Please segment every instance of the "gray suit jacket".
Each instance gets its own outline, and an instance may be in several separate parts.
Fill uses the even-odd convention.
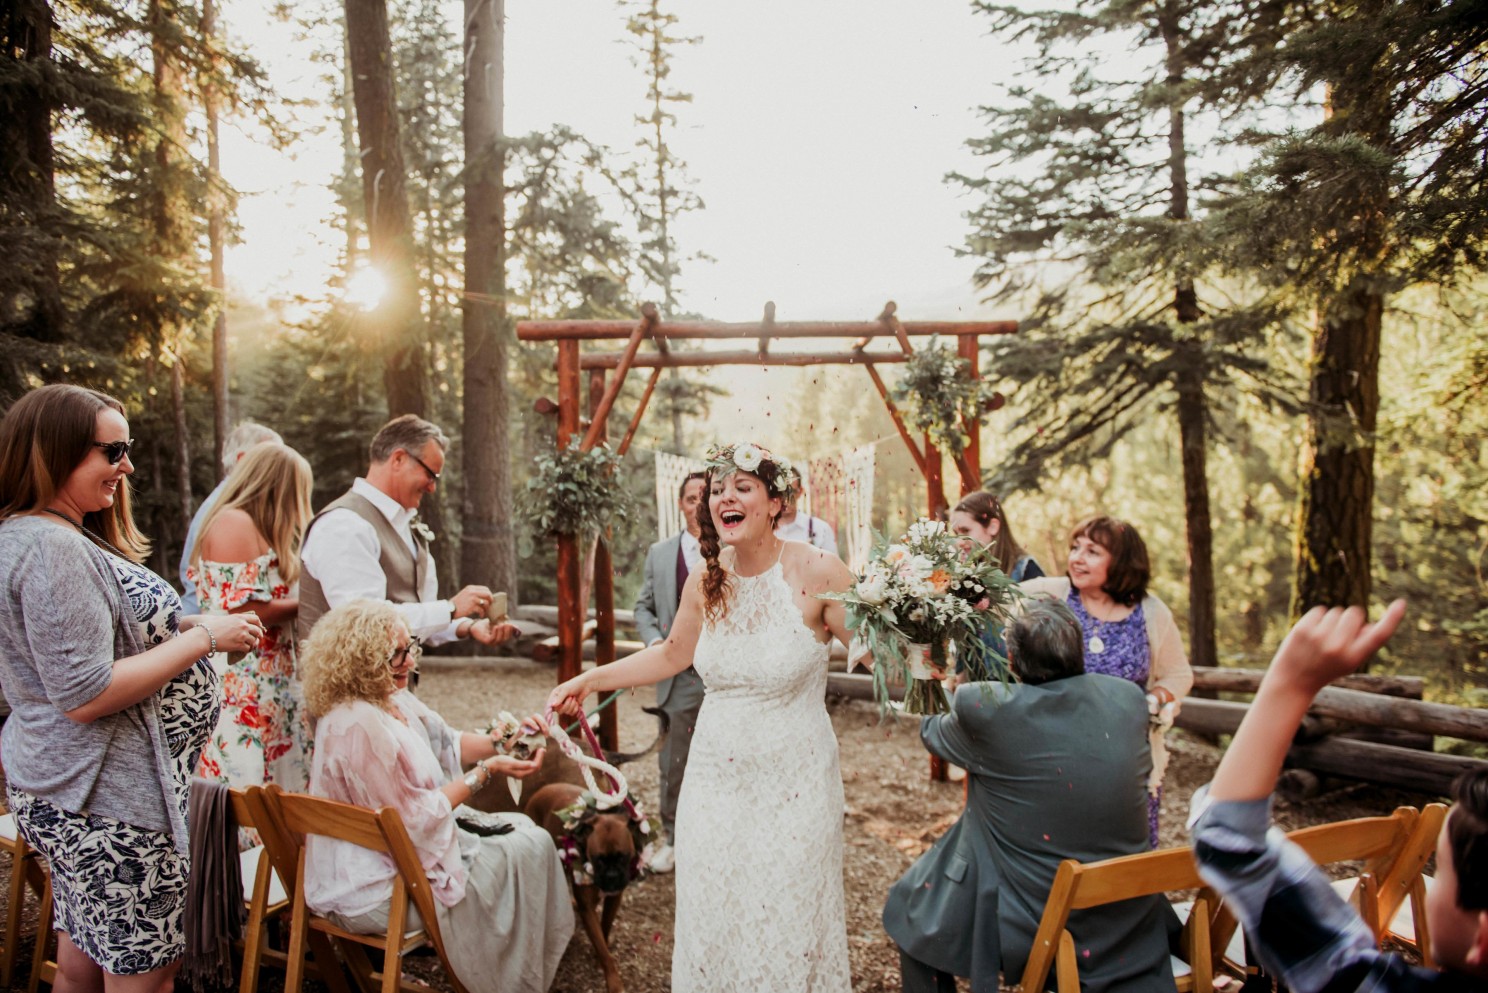
[[[1011,986],[1020,980],[1057,865],[1064,857],[1090,861],[1147,851],[1148,714],[1143,693],[1133,682],[1102,675],[1082,675],[1040,685],[973,683],[958,687],[950,713],[923,719],[920,734],[929,751],[968,769],[968,801],[962,817],[892,888],[883,916],[885,929],[908,955],[943,971],[971,978],[973,991],[996,991],[1000,968]],[[1082,989],[1089,993],[1174,990],[1167,952],[1165,900],[1154,898],[1073,914],[1069,927],[1082,954]]]
[[[642,641],[648,644],[657,639],[665,639],[675,618],[679,594],[676,573],[676,564],[681,545],[681,533],[671,538],[652,544],[647,554],[644,570],[644,581],[634,608],[635,621]],[[658,706],[665,706],[673,684],[673,678],[667,678],[656,684]]]

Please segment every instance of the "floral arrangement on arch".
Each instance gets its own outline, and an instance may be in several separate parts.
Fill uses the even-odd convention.
[[[889,394],[891,400],[905,406],[908,423],[927,434],[935,445],[959,458],[969,443],[968,427],[977,424],[985,411],[997,403],[997,394],[989,383],[971,376],[968,362],[940,344],[938,337],[932,337],[927,345],[913,352],[906,361],[903,372]]]
[[[849,591],[823,596],[844,602],[856,645],[874,653],[873,686],[881,709],[888,710],[891,684],[905,684],[904,711],[913,715],[945,712],[949,706],[941,683],[953,650],[969,680],[1008,679],[1007,660],[988,644],[988,635],[1000,635],[1019,590],[998,567],[989,550],[948,532],[943,523],[921,518],[893,543],[876,534],[871,558]]]
[[[617,477],[621,456],[603,443],[587,451],[581,449],[579,440],[576,436],[566,448],[550,454],[542,454],[535,458],[533,475],[528,479],[518,501],[518,510],[537,533],[553,535],[587,535],[602,531],[629,518],[633,508],[632,497]]]

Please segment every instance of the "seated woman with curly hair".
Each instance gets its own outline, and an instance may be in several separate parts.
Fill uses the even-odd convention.
[[[551,836],[522,814],[483,814],[460,806],[497,776],[526,777],[541,766],[541,752],[527,762],[498,754],[489,735],[458,732],[407,690],[408,678],[417,665],[420,649],[391,603],[356,600],[321,617],[304,649],[302,676],[307,707],[317,722],[309,792],[373,810],[390,805],[398,810],[428,875],[451,965],[470,993],[547,990],[575,926],[567,883]],[[386,928],[395,870],[390,858],[347,843],[312,835],[306,851],[306,897],[311,909],[350,931],[373,934]],[[462,765],[474,763],[469,775],[462,775]]]

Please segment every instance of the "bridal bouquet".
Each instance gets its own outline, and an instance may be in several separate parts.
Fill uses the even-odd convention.
[[[905,683],[904,711],[913,715],[945,712],[949,707],[940,679],[944,676],[951,650],[962,664],[970,681],[1007,677],[1006,660],[988,644],[987,635],[1000,635],[1018,589],[997,566],[988,549],[976,547],[949,533],[941,522],[921,519],[894,543],[877,536],[871,559],[848,592],[825,596],[845,603],[848,623],[858,643],[874,655],[873,684],[881,708],[887,708],[891,683]]]

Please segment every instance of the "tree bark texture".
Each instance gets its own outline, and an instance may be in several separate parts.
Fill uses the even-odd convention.
[[[464,134],[466,227],[464,261],[466,288],[462,318],[464,359],[462,464],[465,484],[462,514],[461,580],[507,591],[514,606],[517,589],[509,443],[508,353],[511,337],[506,307],[503,116],[504,0],[465,0]]]
[[[1354,285],[1327,302],[1315,326],[1311,352],[1309,398],[1311,406],[1301,456],[1297,557],[1291,612],[1295,618],[1314,606],[1368,605],[1371,587],[1371,560],[1374,438],[1379,404],[1378,368],[1384,295],[1359,276]]]
[[[225,278],[225,224],[220,167],[220,149],[217,99],[213,79],[203,81],[202,94],[207,130],[209,199],[208,212],[208,236],[210,256],[210,280],[216,299],[211,351],[214,442],[214,472],[220,480],[224,471],[222,462],[229,426],[229,365]],[[209,73],[215,71],[215,0],[202,0],[201,29]]]
[[[385,0],[345,0],[345,12],[361,160],[362,185],[372,262],[386,284],[386,295],[367,323],[380,334],[384,360],[384,379],[390,417],[408,414],[426,416],[427,404],[425,341],[428,334],[418,301],[412,223],[407,193],[406,170],[401,145],[394,70]]]
[[[43,73],[35,70],[51,61],[52,12],[46,0],[9,0],[0,6],[0,38],[5,56],[35,68],[24,77],[30,82],[16,86],[0,104],[0,197],[15,214],[17,222],[42,236],[30,238],[25,274],[7,281],[17,299],[6,301],[4,327],[11,333],[41,341],[59,341],[65,318],[53,239],[42,232],[55,205],[54,158],[50,105]]]

